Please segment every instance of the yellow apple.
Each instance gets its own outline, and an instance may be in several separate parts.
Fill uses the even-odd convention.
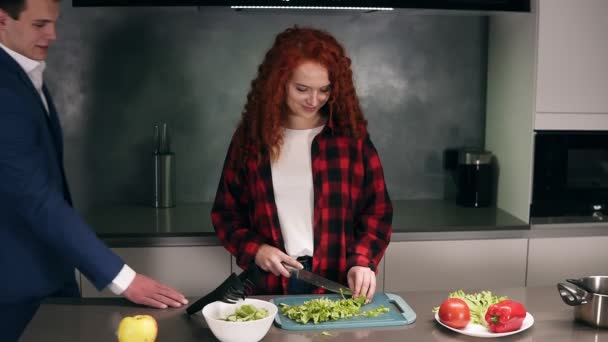
[[[138,315],[131,317],[124,317],[120,323],[117,331],[118,341],[121,342],[154,342],[156,338],[158,330],[158,326],[156,321],[151,315]]]

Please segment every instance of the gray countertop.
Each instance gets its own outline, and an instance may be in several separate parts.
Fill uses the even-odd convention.
[[[23,335],[21,342],[38,341],[52,342],[59,341],[71,341],[104,342],[117,340],[114,333],[122,317],[138,314],[150,314],[157,319],[159,326],[158,342],[166,341],[185,342],[216,341],[201,315],[196,315],[191,319],[186,318],[183,309],[156,310],[135,306],[121,299],[51,299],[42,305]],[[431,311],[433,307],[438,306],[447,295],[444,291],[420,291],[398,293],[404,298],[417,314],[417,321],[410,325],[396,327],[331,330],[332,337],[321,335],[319,331],[291,332],[273,326],[263,341],[311,342],[316,341],[435,341],[443,342],[464,341],[479,341],[479,339],[447,330],[434,321],[434,317]],[[542,341],[563,342],[572,341],[581,342],[604,341],[608,339],[608,330],[595,329],[573,321],[573,309],[562,302],[554,286],[501,289],[488,289],[499,295],[505,295],[514,300],[522,302],[535,319],[534,325],[526,331],[507,337],[503,337],[499,341]]]
[[[496,207],[480,208],[466,208],[458,206],[451,201],[437,200],[394,200],[393,234],[392,241],[487,239],[543,237],[608,235],[608,223],[560,224],[531,225]],[[210,221],[211,203],[198,203],[196,204],[178,204],[175,208],[158,209],[147,206],[127,205],[118,205],[95,208],[85,213],[85,218],[94,228],[100,237],[109,245],[113,247],[220,245]]]

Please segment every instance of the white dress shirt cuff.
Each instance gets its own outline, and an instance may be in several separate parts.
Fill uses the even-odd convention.
[[[109,290],[116,295],[121,295],[131,284],[136,276],[136,272],[126,264],[125,264],[117,275],[108,286]]]

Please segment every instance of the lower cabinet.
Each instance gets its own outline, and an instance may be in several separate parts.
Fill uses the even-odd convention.
[[[156,247],[134,248],[117,248],[113,249],[127,264],[137,272],[150,277],[176,289],[190,297],[201,297],[217,287],[221,282],[229,276],[231,267],[230,254],[221,246],[194,246],[192,247]],[[110,297],[115,296],[107,289],[100,292],[81,274],[81,291],[83,297]]]
[[[422,290],[441,290],[452,291],[460,289],[486,289],[525,286],[527,254],[527,239],[498,239],[490,240],[421,241],[394,242],[389,245],[385,258],[384,273],[384,292],[392,292]]]
[[[377,291],[391,292],[429,290],[485,289],[530,286],[553,285],[568,278],[576,278],[592,275],[608,275],[608,236],[587,237],[469,240],[391,242],[388,248],[377,275]],[[241,272],[231,256],[222,246],[194,246],[190,247],[146,247],[113,249],[134,270],[175,288],[190,297],[200,297],[214,289],[233,272]],[[83,275],[79,275],[83,297],[110,297],[114,296],[108,289],[99,293]]]
[[[527,285],[531,286],[554,285],[569,278],[578,278],[586,276],[599,275],[608,275],[608,236],[595,236],[590,237],[546,238],[531,238],[529,244],[529,260],[527,280]]]
[[[384,286],[385,280],[385,267],[386,253],[385,255],[378,266],[378,270],[376,280],[377,278],[376,291],[379,292],[385,292],[385,284]]]

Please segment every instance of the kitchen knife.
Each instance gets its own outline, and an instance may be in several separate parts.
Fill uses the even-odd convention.
[[[297,269],[291,266],[285,265],[285,267],[291,272],[291,276],[308,283],[325,289],[336,293],[353,296],[353,292],[347,287],[339,283],[333,281],[311,272],[304,269]]]

